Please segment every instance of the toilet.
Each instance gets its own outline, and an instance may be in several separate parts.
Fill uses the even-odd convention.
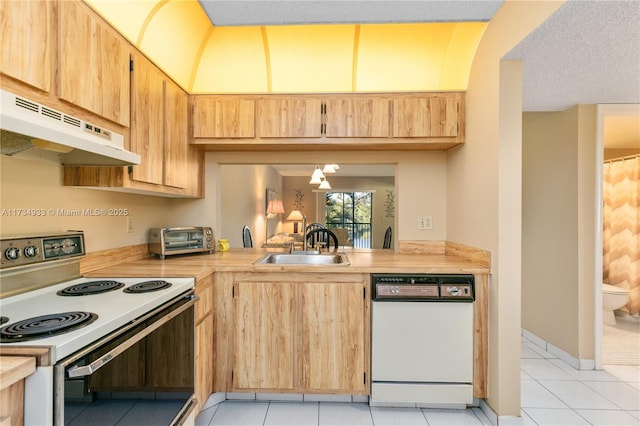
[[[615,325],[616,321],[614,313],[614,310],[621,308],[627,303],[628,294],[628,290],[623,288],[603,283],[602,288],[603,324]]]

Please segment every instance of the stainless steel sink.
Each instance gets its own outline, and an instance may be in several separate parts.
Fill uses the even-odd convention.
[[[266,264],[289,265],[315,265],[344,266],[348,266],[350,263],[346,255],[342,253],[327,254],[307,253],[270,253],[253,262],[256,264]]]

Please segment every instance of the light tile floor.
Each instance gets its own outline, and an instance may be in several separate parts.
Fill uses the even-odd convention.
[[[611,365],[600,371],[578,371],[523,337],[521,359],[521,412],[523,425],[556,425],[561,426],[584,425],[640,425],[640,366]],[[490,421],[478,407],[465,410],[439,410],[435,409],[370,407],[367,403],[234,401],[228,400],[218,404],[207,404],[196,419],[196,426],[249,425],[401,425],[405,426],[422,425],[491,425]]]

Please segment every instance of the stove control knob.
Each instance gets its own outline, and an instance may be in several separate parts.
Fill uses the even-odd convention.
[[[11,260],[15,260],[19,258],[20,256],[20,249],[16,247],[10,247],[5,250],[4,254],[6,259]]]
[[[30,258],[31,258],[35,257],[38,253],[39,251],[37,247],[31,245],[24,248],[24,253],[25,257]]]

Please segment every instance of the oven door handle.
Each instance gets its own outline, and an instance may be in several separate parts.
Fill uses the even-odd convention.
[[[91,363],[83,366],[76,366],[69,368],[67,372],[69,378],[82,377],[89,376],[107,364],[132,346],[137,343],[156,330],[195,304],[199,297],[192,294],[187,302],[169,313],[140,332],[116,347]]]

